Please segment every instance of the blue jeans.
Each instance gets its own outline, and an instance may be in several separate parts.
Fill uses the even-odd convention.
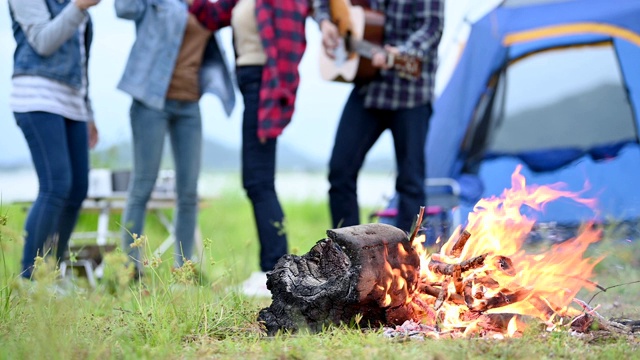
[[[329,180],[330,184],[329,197],[333,227],[357,225],[361,222],[357,197],[357,178],[367,153],[385,130],[390,129],[393,138],[397,170],[395,189],[399,197],[398,214],[396,226],[408,233],[419,212],[420,206],[426,205],[426,196],[424,186],[426,161],[424,150],[431,112],[431,105],[427,104],[410,109],[390,110],[364,108],[364,97],[359,88],[355,86],[346,103],[338,127],[329,166]]]
[[[133,142],[133,168],[127,203],[123,216],[124,229],[122,236],[123,247],[133,259],[140,260],[140,252],[138,248],[131,248],[130,245],[133,241],[131,234],[143,235],[147,203],[154,188],[161,164],[165,136],[169,133],[176,176],[177,207],[174,216],[174,223],[176,243],[175,250],[175,266],[182,266],[183,259],[191,259],[193,249],[198,207],[198,195],[197,190],[201,164],[202,134],[202,124],[198,102],[167,100],[163,111],[150,108],[134,99],[130,111]],[[140,270],[140,262],[136,265]]]
[[[87,193],[88,185],[89,158],[87,124],[81,121],[69,120],[59,115],[43,112],[13,113],[27,141],[39,182],[39,191],[36,199],[28,214],[25,225],[25,243],[22,261],[22,277],[31,278],[35,256],[43,256],[50,251],[57,235],[57,243],[56,258],[59,262],[67,249],[70,236],[76,224],[79,212]]]
[[[244,100],[244,107],[242,131],[242,178],[243,186],[253,206],[253,210],[260,246],[260,267],[262,271],[269,271],[273,269],[279,258],[287,253],[288,244],[284,226],[284,214],[276,193],[275,186],[276,153],[277,139],[267,139],[265,143],[261,143],[257,137],[259,92],[262,76],[262,66],[241,66],[236,69],[238,84]]]

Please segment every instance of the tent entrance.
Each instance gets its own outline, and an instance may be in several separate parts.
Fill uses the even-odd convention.
[[[532,170],[541,171],[555,170],[588,153],[595,158],[604,158],[616,155],[621,146],[630,142],[637,142],[634,116],[615,50],[610,41],[597,44],[555,48],[529,54],[509,63],[494,76],[486,92],[479,102],[476,112],[463,146],[468,155],[467,170],[472,170],[475,164],[487,158],[502,156],[514,156],[525,162]]]

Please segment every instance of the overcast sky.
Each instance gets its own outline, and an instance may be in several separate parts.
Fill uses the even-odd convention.
[[[106,147],[116,142],[130,139],[128,112],[131,100],[128,95],[116,89],[135,35],[133,22],[119,19],[115,15],[113,0],[105,0],[90,10],[95,26],[95,33],[90,62],[90,91],[101,139],[99,147]],[[351,87],[347,84],[327,82],[320,78],[317,62],[320,40],[316,22],[309,21],[307,25],[308,47],[300,67],[301,81],[294,118],[281,137],[280,141],[320,161],[328,159],[333,141],[333,136],[341,109]],[[8,105],[13,52],[15,45],[12,34],[7,2],[2,0],[0,6],[0,164],[13,160],[29,159],[29,155],[24,138],[16,125]],[[204,97],[201,102],[205,137],[218,141],[233,147],[239,146],[241,123],[242,103],[239,93],[238,104],[230,118],[226,117],[217,98],[209,95]],[[441,55],[451,58],[457,48],[454,44],[465,36],[464,16],[476,17],[499,1],[495,0],[446,0],[446,12],[445,33],[441,48]],[[391,137],[387,132],[371,152],[372,157],[392,157]],[[221,33],[228,55],[232,56],[230,31],[225,29]],[[444,60],[438,83],[440,88],[449,71]]]

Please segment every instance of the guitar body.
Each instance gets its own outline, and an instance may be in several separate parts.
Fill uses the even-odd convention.
[[[384,26],[384,18],[382,14],[360,6],[353,6],[346,0],[331,0],[330,4],[332,21],[337,25],[341,36],[344,38],[348,37],[356,41],[364,40],[377,45],[382,45]],[[370,59],[363,57],[352,51],[347,51],[345,44],[341,50],[346,54],[340,60],[338,55],[335,60],[327,56],[324,51],[320,50],[320,70],[322,78],[329,81],[350,82],[363,82],[371,79],[378,71],[371,63]]]

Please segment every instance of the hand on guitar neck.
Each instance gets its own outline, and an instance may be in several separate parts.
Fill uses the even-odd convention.
[[[385,45],[384,49],[380,49],[377,51],[375,51],[371,57],[371,61],[373,66],[378,68],[385,69],[389,69],[394,67],[394,58],[400,54],[399,50],[395,47],[387,45]]]

